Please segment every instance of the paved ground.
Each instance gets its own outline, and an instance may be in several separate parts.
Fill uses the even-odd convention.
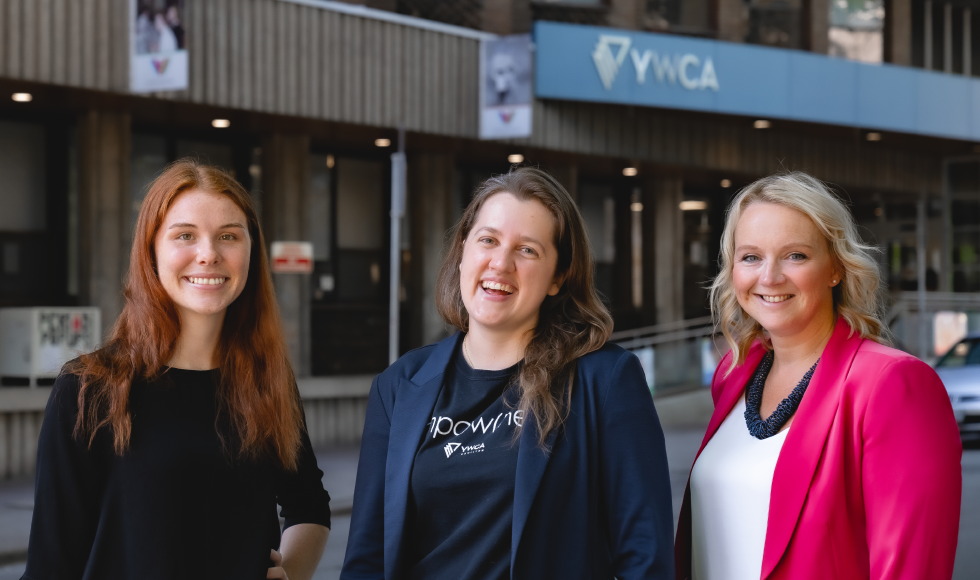
[[[353,491],[357,460],[357,449],[352,447],[336,447],[318,451],[318,459],[325,472],[324,483],[333,496],[332,505],[336,513],[333,518],[333,527],[326,551],[315,575],[315,580],[333,580],[338,578],[346,546],[350,522],[349,512]],[[17,580],[25,568],[21,561],[26,551],[32,504],[32,484],[28,480],[0,485],[0,580]],[[964,492],[959,543],[953,580],[972,580],[980,576],[980,446],[973,445],[964,452],[963,461]],[[703,429],[671,429],[666,432],[674,503],[675,521],[689,468],[703,435]]]

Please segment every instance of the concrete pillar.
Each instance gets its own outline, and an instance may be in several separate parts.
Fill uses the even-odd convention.
[[[407,200],[411,249],[410,272],[410,326],[412,333],[409,346],[418,346],[432,343],[448,335],[449,331],[437,311],[435,300],[436,282],[442,263],[444,246],[454,218],[454,159],[452,155],[443,153],[423,153],[408,156],[408,185]]]
[[[681,179],[672,177],[653,177],[647,183],[647,197],[651,197],[654,214],[653,246],[655,275],[654,297],[656,314],[656,323],[661,324],[684,319],[683,300],[684,243],[683,216],[679,206],[683,198],[683,183]]]
[[[829,20],[830,0],[808,0],[804,5],[805,14],[802,20],[804,29],[802,32],[805,40],[804,46],[811,52],[826,54],[829,48]]]
[[[610,27],[626,29],[640,29],[642,24],[646,4],[645,0],[610,0],[609,5],[609,11],[607,17],[607,22]]]
[[[719,40],[731,42],[744,42],[748,29],[748,8],[744,0],[716,0],[715,25]]]
[[[267,244],[277,241],[304,241],[308,239],[305,211],[308,206],[310,177],[309,156],[310,140],[308,135],[293,135],[275,134],[268,137],[263,144],[263,164],[262,221]],[[297,376],[309,376],[311,371],[310,288],[309,274],[273,274],[273,278],[284,331],[291,361]]]
[[[911,66],[912,29],[912,6],[911,0],[886,0],[885,7],[885,22],[883,44],[885,61],[896,65]]]
[[[122,287],[127,272],[132,239],[130,220],[130,117],[128,113],[111,113],[93,110],[79,119],[78,129],[79,173],[79,296],[81,304],[101,307],[104,337],[121,312],[124,302]]]

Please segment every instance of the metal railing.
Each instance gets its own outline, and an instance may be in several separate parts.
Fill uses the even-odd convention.
[[[634,352],[638,357],[646,375],[648,387],[654,395],[708,385],[712,374],[724,351],[716,341],[716,333],[710,317],[702,317],[615,332],[610,337],[610,341]]]
[[[980,293],[926,292],[921,305],[919,293],[912,291],[893,293],[894,301],[887,310],[883,320],[890,331],[896,347],[921,358],[927,362],[932,362],[936,356],[934,346],[936,341],[934,323],[935,313],[947,311],[967,314],[968,320],[967,332],[980,330]]]

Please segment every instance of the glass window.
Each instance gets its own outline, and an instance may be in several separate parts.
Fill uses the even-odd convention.
[[[166,138],[162,136],[134,134],[132,136],[131,155],[131,227],[135,228],[135,225],[141,205],[150,185],[166,166],[168,161],[166,151],[167,147]]]
[[[44,231],[46,227],[46,202],[45,131],[43,126],[31,124],[0,121],[0,205],[3,209],[0,213],[0,231],[13,232],[37,232]]]
[[[235,176],[232,146],[218,143],[183,140],[176,141],[176,158],[192,157],[206,164],[217,166]]]
[[[331,227],[332,223],[331,186],[331,167],[333,163],[333,156],[317,154],[310,154],[311,178],[309,196],[309,204],[307,212],[308,228],[310,235],[310,241],[314,244],[314,261],[326,261],[331,259]]]
[[[880,63],[883,59],[883,33],[885,18],[884,0],[830,0],[830,9],[829,46],[828,51],[831,56],[836,56],[858,61],[873,63]]]
[[[968,366],[976,366],[980,365],[980,338],[969,338],[961,341],[939,360],[937,367],[944,367],[946,368]]]
[[[660,31],[701,36],[714,36],[711,20],[711,3],[707,0],[646,0],[645,5],[643,28],[653,31]]]
[[[615,247],[615,204],[612,187],[608,185],[581,183],[579,187],[579,196],[578,205],[584,221],[596,264],[595,284],[604,301],[609,302],[613,296],[613,273],[616,256]]]
[[[337,182],[337,261],[336,278],[338,297],[342,300],[367,302],[374,301],[382,297],[384,269],[387,265],[385,260],[384,203],[386,171],[383,162],[341,158],[336,159]]]
[[[747,0],[749,16],[749,23],[746,42],[750,43],[783,48],[803,48],[802,41],[802,0]]]

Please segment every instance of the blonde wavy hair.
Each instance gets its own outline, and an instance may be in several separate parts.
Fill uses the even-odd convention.
[[[872,254],[878,248],[863,243],[851,214],[844,202],[819,180],[801,171],[774,175],[758,180],[739,192],[727,212],[719,257],[720,271],[710,287],[711,312],[716,328],[721,331],[732,350],[732,363],[725,376],[736,366],[744,362],[750,345],[759,338],[767,348],[771,348],[761,325],[743,310],[737,299],[733,281],[733,270],[735,254],[735,229],[746,208],[754,202],[767,202],[795,209],[810,218],[827,240],[832,259],[842,275],[840,283],[832,288],[835,314],[843,318],[860,337],[888,344],[887,329],[882,320],[882,303],[880,299],[880,273]]]

